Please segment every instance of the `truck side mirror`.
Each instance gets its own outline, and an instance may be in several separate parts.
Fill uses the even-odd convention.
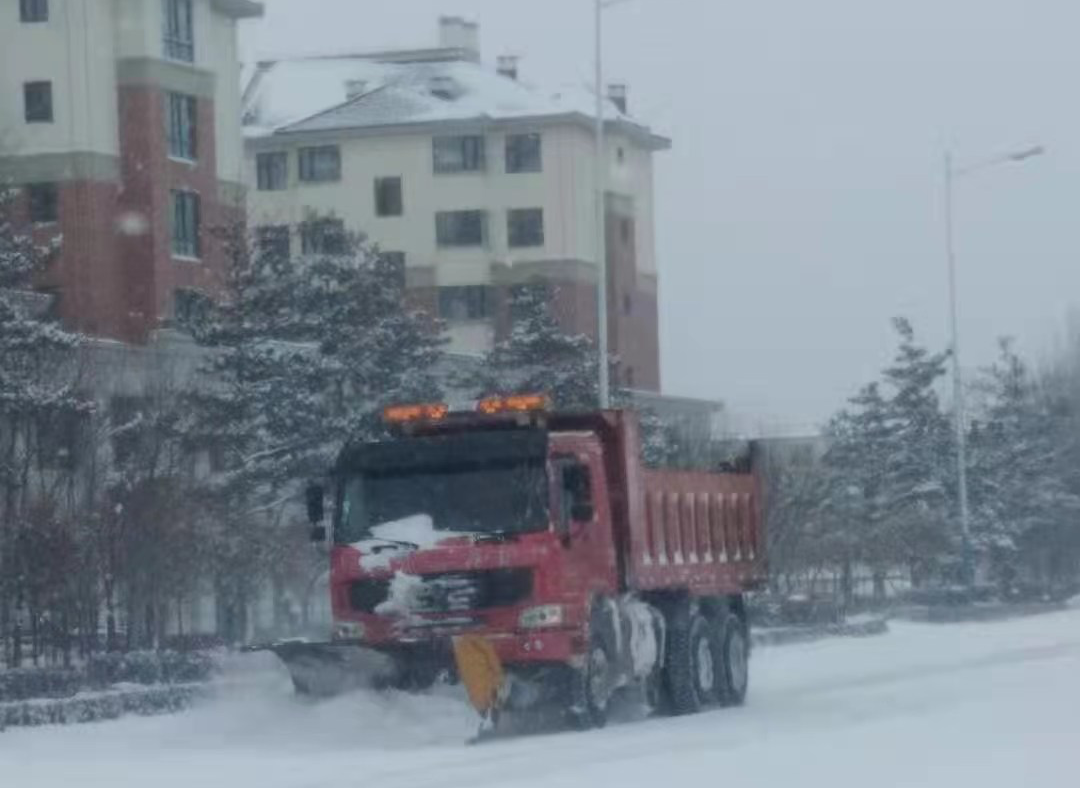
[[[313,483],[306,488],[306,497],[307,511],[309,522],[314,526],[321,524],[325,517],[324,499],[325,495],[323,486],[319,484]]]

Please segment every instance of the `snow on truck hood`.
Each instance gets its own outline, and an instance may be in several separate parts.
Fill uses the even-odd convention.
[[[475,537],[476,533],[439,530],[435,529],[433,517],[429,514],[420,513],[401,519],[382,523],[371,528],[370,538],[349,544],[348,546],[361,552],[360,565],[365,571],[388,567],[393,560],[413,551],[430,549],[450,540]]]

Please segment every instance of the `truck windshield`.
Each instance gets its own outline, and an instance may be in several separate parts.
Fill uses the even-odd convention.
[[[335,538],[338,543],[348,544],[372,538],[395,539],[406,542],[422,542],[425,529],[433,530],[436,538],[453,533],[486,534],[514,534],[544,530],[548,524],[548,486],[545,464],[542,460],[515,460],[442,466],[369,470],[347,481]]]

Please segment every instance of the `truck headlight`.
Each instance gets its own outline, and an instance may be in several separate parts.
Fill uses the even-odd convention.
[[[332,640],[358,640],[363,639],[365,632],[365,628],[363,624],[358,622],[345,621],[334,624]]]
[[[564,622],[564,610],[562,605],[550,604],[528,608],[521,612],[519,624],[522,628],[531,629],[558,626]]]

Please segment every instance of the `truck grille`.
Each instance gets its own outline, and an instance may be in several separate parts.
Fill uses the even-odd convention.
[[[513,568],[478,571],[423,575],[424,584],[416,596],[413,613],[444,613],[470,611],[509,606],[523,602],[531,596],[533,580],[532,569]],[[387,600],[391,581],[367,579],[353,582],[350,588],[350,604],[355,611],[374,613],[379,604]]]

